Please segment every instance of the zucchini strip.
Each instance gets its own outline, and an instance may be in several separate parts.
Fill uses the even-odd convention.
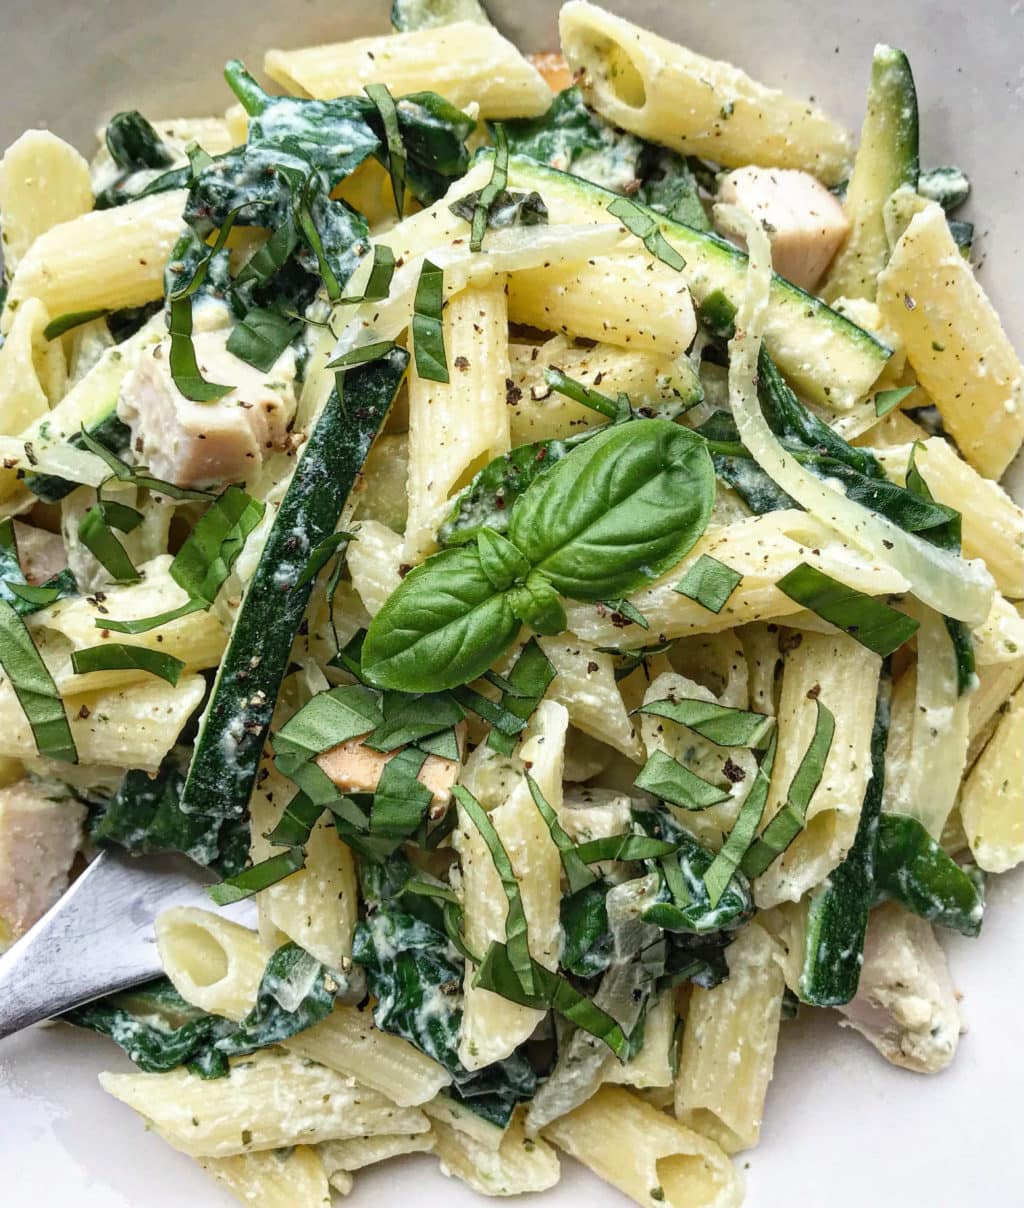
[[[381,359],[347,372],[341,397],[333,390],[313,427],[279,508],[236,620],[205,711],[182,796],[182,811],[233,819],[245,815],[289,655],[313,588],[313,581],[299,582],[311,551],[335,530],[341,513],[372,444],[379,433],[404,376],[409,355],[396,348]]]

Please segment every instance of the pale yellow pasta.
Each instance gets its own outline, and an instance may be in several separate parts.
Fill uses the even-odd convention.
[[[47,341],[44,332],[50,317],[45,307],[38,299],[28,298],[18,308],[0,352],[0,434],[14,435],[48,414],[50,403],[60,397],[66,381],[66,364],[60,340]]]
[[[472,1136],[437,1120],[433,1124],[433,1148],[439,1159],[443,1173],[456,1177],[482,1195],[505,1196],[541,1192],[554,1186],[560,1178],[559,1160],[553,1149],[543,1138],[527,1136],[523,1126],[523,1114],[519,1109],[513,1116],[497,1150],[475,1140]]]
[[[520,886],[530,934],[530,950],[535,960],[551,970],[558,966],[561,940],[559,917],[561,867],[558,851],[523,777],[518,779],[507,799],[490,813],[492,822],[507,851]],[[488,990],[473,986],[475,967],[467,962],[464,1009],[459,1045],[459,1058],[468,1069],[477,1069],[510,1055],[529,1036],[543,1017],[543,1011],[514,1003]],[[504,942],[507,901],[485,841],[460,804],[458,826],[452,838],[460,858],[466,941],[471,951],[483,954],[492,941]],[[562,798],[564,746],[569,717],[563,705],[545,700],[539,704],[525,729],[517,752],[553,809],[559,810]]]
[[[567,602],[569,629],[595,645],[630,647],[649,645],[651,633],[668,638],[703,632],[716,632],[755,621],[782,618],[799,611],[797,605],[775,586],[778,579],[803,561],[870,595],[902,594],[909,586],[898,572],[839,540],[824,524],[803,512],[784,510],[709,529],[680,564],[648,588],[632,593],[629,599],[649,621],[650,631],[634,626],[616,628],[605,611],[593,605]],[[686,571],[703,553],[713,556],[744,576],[718,615],[673,590]]]
[[[422,1105],[422,1109],[430,1119],[466,1134],[475,1144],[480,1145],[493,1152],[499,1148],[505,1133],[505,1129],[471,1110],[463,1103],[443,1093]]]
[[[643,749],[637,729],[627,712],[614,675],[614,665],[610,656],[599,651],[591,643],[560,637],[541,637],[538,642],[557,673],[547,692],[547,698],[561,703],[567,710],[572,725],[601,742],[618,750],[628,758],[639,763],[643,758]]]
[[[871,773],[870,746],[881,659],[847,635],[803,633],[801,644],[786,653],[778,715],[778,746],[764,817],[766,825],[783,806],[792,780],[814,733],[817,715],[814,694],[835,717],[835,731],[819,783],[807,806],[806,823],[791,844],[755,882],[755,899],[763,909],[785,901],[795,901],[820,882],[845,858],[856,832],[865,790]]]
[[[972,854],[980,866],[987,871],[997,873],[1006,871],[1024,860],[1024,689],[1018,688],[1001,713],[992,736],[965,780],[960,799],[960,814]]]
[[[933,437],[918,445],[914,462],[937,501],[961,511],[963,549],[966,557],[983,559],[994,578],[999,591],[1012,598],[1024,596],[1024,511],[997,482],[985,477],[958,456],[953,446],[945,439]],[[905,446],[880,451],[879,458],[888,471],[891,466],[902,483],[911,450]]]
[[[410,1153],[431,1151],[434,1141],[430,1131],[414,1133],[380,1134],[361,1138],[324,1142],[317,1151],[331,1181],[338,1172],[351,1173],[380,1162]]]
[[[645,1208],[737,1208],[742,1199],[742,1183],[721,1147],[622,1088],[605,1086],[582,1105],[545,1128],[545,1137]]]
[[[878,305],[887,322],[901,335],[916,376],[938,407],[944,423],[968,462],[987,477],[998,479],[1016,454],[1024,437],[1024,370],[993,308],[948,230],[945,214],[939,205],[930,202],[910,223],[893,250],[889,263],[878,280]]]
[[[331,1194],[326,1172],[318,1148],[300,1145],[290,1149],[262,1151],[240,1154],[229,1157],[208,1157],[198,1159],[200,1166],[242,1203],[265,1208],[331,1208]]]
[[[642,249],[609,256],[597,256],[575,263],[526,269],[511,276],[509,286],[509,315],[515,322],[672,358],[683,355],[695,337],[696,321],[685,272],[677,272]]]
[[[323,1141],[365,1136],[378,1132],[415,1131],[421,1114],[412,1109],[399,1108],[381,1094],[360,1086],[346,1076],[274,1047],[232,1061],[228,1077],[209,1080],[182,1069],[156,1074],[100,1074],[101,1087],[141,1114],[170,1145],[194,1157],[224,1157],[300,1144],[313,1145]]]
[[[1011,603],[996,592],[989,613],[984,622],[972,631],[976,667],[983,668],[1003,664],[1016,663],[1024,653],[1024,618]]]
[[[509,371],[506,297],[501,279],[486,288],[470,288],[452,296],[443,312],[443,334],[449,374],[448,383],[425,380],[412,368],[409,380],[409,438],[408,508],[403,561],[414,565],[435,548],[437,530],[451,508],[451,494],[485,463],[509,449],[509,422],[506,395]]]
[[[606,1064],[604,1082],[624,1085],[640,1089],[671,1087],[674,1076],[677,1016],[674,991],[669,990],[662,993],[649,1007],[644,1018],[644,1041],[641,1050],[626,1062],[613,1061]]]
[[[0,163],[0,215],[5,273],[10,278],[35,240],[53,227],[76,218],[92,209],[93,201],[88,165],[83,157],[70,145],[47,130],[28,130],[7,148]]]
[[[206,683],[200,675],[183,675],[175,687],[149,676],[146,681],[107,690],[66,696],[64,704],[80,763],[105,765],[156,772],[186,723],[205,695]],[[7,678],[0,679],[0,757],[33,758],[38,752],[29,724]]]
[[[997,721],[999,709],[1024,680],[1024,657],[1016,662],[977,668],[977,686],[970,695],[968,705],[968,727],[969,739],[966,766],[971,767],[990,737]]]
[[[675,1113],[680,1122],[715,1141],[730,1155],[758,1143],[765,1100],[774,1067],[784,983],[783,972],[775,958],[776,942],[756,921],[742,928],[725,952],[730,976],[712,989],[694,988],[687,1007],[675,1096]]]
[[[583,0],[571,0],[560,9],[560,34],[563,52],[573,70],[582,72],[581,87],[587,100],[606,120],[642,137],[732,167],[750,164],[806,170],[828,183],[840,180],[848,170],[851,151],[849,134],[810,103],[763,86],[732,64],[705,58]]]
[[[288,1048],[299,1055],[321,1063],[385,1095],[394,1102],[407,1109],[426,1104],[451,1082],[451,1077],[443,1067],[402,1038],[377,1029],[373,1024],[371,1010],[338,1005],[329,1017],[313,1028],[299,1033],[285,1042]],[[387,1131],[424,1132],[428,1125],[419,1114],[405,1116],[406,1125]]]
[[[205,1011],[239,1021],[252,1009],[270,952],[263,947],[256,933],[213,912],[189,907],[177,907],[163,912],[156,921],[155,929],[159,953],[165,972],[184,999]]]
[[[9,332],[17,308],[29,297],[38,297],[52,316],[95,309],[115,309],[140,306],[163,296],[163,273],[171,251],[183,229],[182,215],[186,194],[181,191],[173,191],[131,202],[119,207],[87,213],[52,228],[38,238],[20,262],[11,283],[1,328]]]
[[[606,422],[599,413],[553,390],[545,379],[545,370],[555,367],[571,378],[614,398],[621,392],[627,393],[635,407],[658,407],[677,395],[686,403],[697,401],[701,392],[692,364],[686,357],[674,360],[644,351],[600,343],[593,347],[575,347],[561,334],[540,345],[510,344],[510,389],[508,397],[512,447],[545,439],[569,437],[586,427]]]
[[[354,488],[354,517],[378,521],[398,533],[405,531],[408,506],[406,490],[409,457],[407,432],[385,434],[376,441],[369,454]]]
[[[476,103],[480,117],[502,119],[511,117],[539,115],[547,110],[552,96],[542,78],[513,45],[492,27],[459,21],[447,26],[288,51],[275,49],[266,52],[263,69],[276,82],[289,91],[322,99],[361,93],[366,84],[385,83],[396,97],[423,90],[435,91],[460,108]]]
[[[367,613],[372,617],[377,613],[388,597],[401,583],[400,568],[404,560],[403,538],[385,525],[373,520],[363,520],[359,525],[353,541],[348,544],[346,558],[353,587]]]
[[[739,634],[747,661],[749,678],[749,707],[757,712],[775,715],[783,656],[782,646],[785,639],[784,631],[764,623],[754,623],[740,628]]]

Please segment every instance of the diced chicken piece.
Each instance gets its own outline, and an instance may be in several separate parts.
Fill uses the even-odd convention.
[[[183,487],[202,488],[250,480],[267,454],[285,447],[295,410],[295,359],[291,348],[286,350],[268,373],[242,362],[226,350],[227,329],[195,331],[193,338],[197,361],[205,380],[232,386],[231,392],[215,402],[199,403],[187,400],[174,385],[169,366],[170,340],[141,349],[135,366],[124,380],[118,405],[118,415],[131,429],[133,450],[155,475]]]
[[[365,745],[361,738],[353,738],[322,753],[316,759],[317,764],[342,792],[373,793],[378,787],[385,765],[397,752],[378,752]],[[418,780],[431,791],[433,807],[447,806],[451,800],[453,787],[459,774],[461,763],[431,754],[426,759],[418,775]],[[460,751],[464,742],[464,726],[460,725],[456,731]]]
[[[527,55],[528,60],[537,70],[553,93],[557,93],[571,86],[573,82],[573,73],[563,55],[557,52],[541,52]]]
[[[69,872],[82,839],[86,808],[58,790],[50,791],[41,785],[26,779],[0,789],[0,952],[22,935],[54,904],[67,886]]]
[[[19,564],[27,582],[32,585],[38,585],[46,582],[67,567],[67,556],[62,536],[15,520],[13,526]]]
[[[803,289],[813,290],[848,235],[849,223],[837,198],[810,174],[799,170],[746,167],[727,173],[720,186],[718,196],[720,202],[737,205],[763,224],[770,238],[775,271]]]
[[[871,912],[859,985],[856,997],[840,1009],[847,1024],[862,1034],[889,1062],[917,1072],[932,1073],[942,1070],[953,1060],[961,1030],[961,1020],[945,954],[934,934],[931,924],[891,902]]]

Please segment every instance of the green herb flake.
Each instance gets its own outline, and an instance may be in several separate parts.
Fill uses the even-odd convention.
[[[412,331],[416,372],[424,380],[446,383],[450,381],[444,345],[442,317],[443,297],[443,271],[428,259],[424,259],[415,293]]]
[[[121,670],[140,670],[162,679],[172,685],[176,685],[186,664],[181,660],[168,654],[146,648],[118,643],[111,643],[73,651],[71,655],[72,668],[76,674],[85,674],[98,671]]]
[[[697,559],[673,590],[691,599],[715,614],[719,614],[742,579],[742,574],[709,555],[703,554]]]
[[[32,731],[38,753],[42,756],[69,763],[77,763],[78,756],[68,720],[60,694],[23,621],[11,604],[0,599],[0,660]]]
[[[607,206],[608,212],[621,221],[630,232],[639,238],[650,253],[657,259],[676,271],[680,271],[685,268],[686,262],[682,255],[667,241],[661,231],[656,217],[625,197],[619,197]]]
[[[877,417],[881,418],[887,415],[898,406],[905,399],[914,392],[916,387],[908,386],[883,390],[876,393],[874,397],[875,412]]]

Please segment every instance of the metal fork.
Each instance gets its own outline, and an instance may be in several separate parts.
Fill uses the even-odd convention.
[[[162,972],[154,935],[154,923],[158,914],[172,906],[192,905],[214,910],[201,870],[183,858],[170,856],[137,858],[107,850],[100,853],[52,908],[0,958],[0,1038],[105,995],[145,982]],[[232,920],[251,926],[255,919],[255,905],[249,899],[218,911]]]

